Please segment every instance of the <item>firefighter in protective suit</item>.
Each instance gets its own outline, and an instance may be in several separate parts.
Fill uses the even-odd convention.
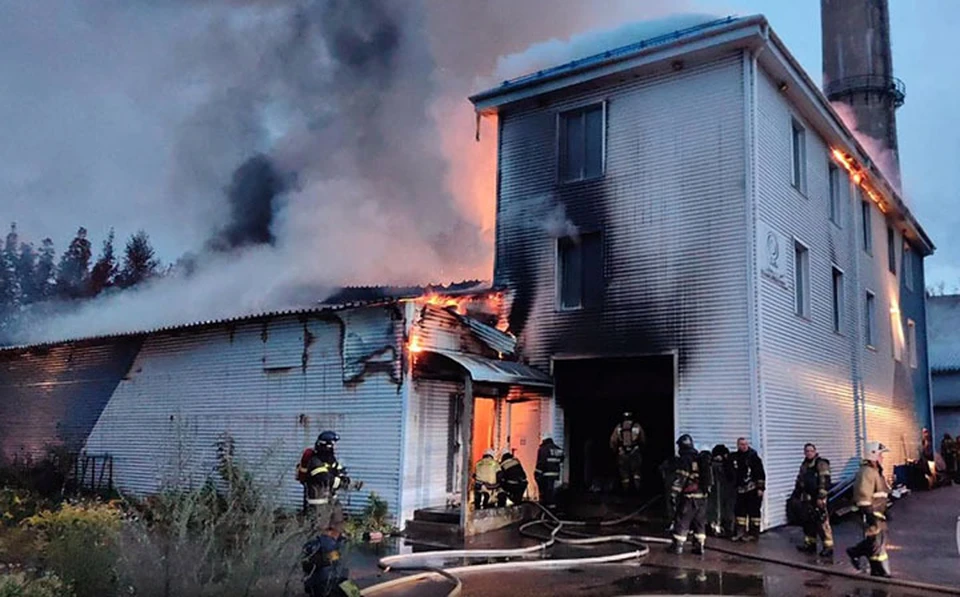
[[[554,443],[551,437],[544,437],[538,449],[537,459],[534,477],[538,487],[540,503],[548,507],[554,507],[555,493],[560,480],[561,466],[564,460],[564,454],[562,449]]]
[[[489,449],[484,452],[482,458],[475,464],[474,479],[474,508],[483,509],[495,506],[499,499],[500,488],[498,478],[501,468],[495,457],[495,450]]]
[[[799,551],[807,553],[816,553],[818,537],[823,546],[820,557],[832,557],[834,544],[827,506],[827,499],[831,481],[830,464],[828,460],[819,456],[815,444],[807,443],[804,447],[804,458],[796,480],[794,494],[800,501],[804,535],[804,544],[796,547]]]
[[[731,457],[730,461],[736,486],[735,518],[736,532],[733,541],[753,541],[759,538],[761,526],[761,516],[762,500],[765,489],[765,472],[761,458],[744,437],[737,439],[737,450]]]
[[[635,492],[640,492],[642,456],[645,440],[645,434],[643,428],[633,420],[632,412],[624,412],[622,420],[614,429],[610,437],[610,446],[617,454],[617,461],[622,489],[626,493],[632,488]]]
[[[869,560],[871,576],[891,577],[886,544],[887,523],[886,510],[890,489],[884,477],[882,468],[883,454],[889,451],[881,442],[868,442],[866,448],[866,458],[862,463],[853,483],[853,501],[859,509],[862,517],[864,539],[853,547],[846,550],[852,565],[859,570],[861,557],[865,557]]]
[[[707,493],[712,482],[712,458],[709,452],[698,453],[695,448],[692,437],[685,433],[677,440],[678,452],[677,464],[671,487],[671,499],[676,505],[676,512],[673,524],[673,541],[670,547],[672,553],[681,554],[689,532],[693,530],[694,536],[693,553],[700,555],[704,553],[704,546],[706,538]]]
[[[328,430],[319,434],[306,468],[307,505],[316,511],[315,525],[320,534],[304,546],[300,561],[304,572],[304,591],[312,597],[348,596],[359,595],[359,589],[348,579],[348,572],[341,561],[341,552],[345,539],[342,534],[345,519],[341,505],[336,498],[338,490],[347,487],[350,481],[345,469],[338,461],[335,454],[335,444],[340,439],[338,434]]]
[[[510,450],[504,450],[501,457],[500,468],[498,476],[498,482],[502,490],[498,497],[498,507],[506,507],[508,498],[514,505],[522,503],[528,484],[527,476],[520,462]]]

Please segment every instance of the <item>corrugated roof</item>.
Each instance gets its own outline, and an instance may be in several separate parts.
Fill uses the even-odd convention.
[[[928,352],[931,372],[960,371],[960,295],[930,296],[927,301],[927,318]]]
[[[423,352],[433,353],[443,356],[455,362],[464,368],[475,382],[498,384],[518,385],[529,387],[553,388],[553,380],[549,375],[522,363],[511,361],[505,361],[452,351],[436,349],[430,349]]]
[[[364,307],[394,304],[402,299],[389,297],[376,300],[346,302],[338,304],[327,304],[309,307],[267,311],[218,319],[202,320],[178,324],[99,335],[61,339],[53,341],[0,347],[0,353],[13,352],[47,347],[51,347],[78,342],[92,342],[117,338],[137,336],[195,328],[256,320],[282,316],[301,315],[308,315]]]
[[[413,298],[430,293],[449,295],[454,295],[464,293],[489,291],[490,287],[487,282],[480,280],[464,280],[464,281],[441,285],[391,286],[348,286],[342,287],[320,302],[324,304],[339,304],[360,301],[382,300],[387,298],[396,299]]]

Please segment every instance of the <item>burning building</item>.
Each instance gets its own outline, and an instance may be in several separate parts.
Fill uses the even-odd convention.
[[[611,486],[617,474],[607,438],[624,409],[637,413],[648,434],[645,479],[658,479],[656,466],[673,451],[679,433],[691,433],[701,449],[747,436],[767,462],[766,526],[785,523],[784,503],[792,489],[804,442],[813,441],[834,464],[838,478],[853,475],[864,441],[877,439],[892,447],[892,462],[916,457],[920,428],[930,421],[926,344],[923,260],[935,248],[896,190],[763,17],[729,18],[632,44],[506,82],[472,97],[478,114],[499,119],[495,285],[510,288],[509,331],[517,335],[524,360],[553,375],[556,390],[548,408],[553,437],[563,437],[568,454],[566,480],[575,492]],[[568,221],[561,228],[536,225],[561,212]],[[846,90],[859,103],[863,91]]]

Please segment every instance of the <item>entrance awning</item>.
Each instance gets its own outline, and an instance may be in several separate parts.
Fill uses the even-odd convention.
[[[536,369],[518,362],[497,360],[470,354],[438,349],[426,349],[422,352],[437,354],[455,362],[467,371],[470,376],[475,382],[495,384],[518,385],[527,387],[552,388],[553,382],[550,376]]]

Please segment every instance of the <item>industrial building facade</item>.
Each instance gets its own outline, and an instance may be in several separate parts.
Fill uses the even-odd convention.
[[[920,428],[930,422],[922,259],[934,249],[918,223],[762,17],[725,20],[621,48],[506,83],[471,98],[481,115],[496,115],[499,123],[495,285],[510,288],[509,330],[518,335],[521,354],[535,367],[550,371],[556,381],[551,433],[566,440],[570,486],[595,492],[616,476],[607,440],[623,409],[635,412],[648,432],[646,477],[656,479],[656,465],[673,451],[676,435],[690,432],[702,449],[748,436],[767,463],[766,527],[785,523],[784,502],[792,489],[804,442],[813,441],[834,464],[837,478],[853,474],[864,441],[877,439],[891,447],[893,463],[916,457]]]
[[[116,336],[0,350],[0,447],[4,461],[42,457],[47,448],[59,445],[88,457],[110,456],[113,486],[136,495],[154,494],[167,485],[197,486],[214,470],[217,441],[229,434],[239,457],[289,507],[299,506],[302,492],[293,474],[301,452],[325,429],[335,429],[342,438],[337,451],[353,479],[365,482],[361,495],[351,496],[349,508],[362,509],[369,491],[379,494],[399,523],[413,518],[415,510],[461,503],[469,488],[470,467],[485,449],[511,447],[532,476],[541,429],[540,404],[552,394],[550,377],[509,359],[515,352],[515,340],[495,328],[497,293],[483,293],[453,299],[387,300],[365,305],[329,306],[290,312],[271,313]],[[461,525],[469,529],[470,519],[464,515]]]

